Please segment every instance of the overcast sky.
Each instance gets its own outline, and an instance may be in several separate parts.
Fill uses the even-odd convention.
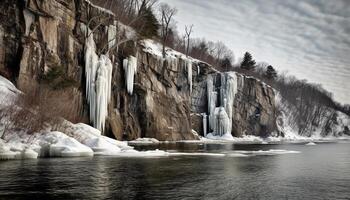
[[[242,56],[245,51],[250,51],[257,62],[264,61],[272,65],[280,72],[285,70],[301,79],[306,79],[310,82],[321,83],[327,90],[332,92],[336,100],[342,103],[350,103],[350,0],[214,0],[160,0],[178,8],[176,18],[178,30],[183,33],[184,26],[194,24],[194,37],[204,37],[213,41],[222,41],[234,51],[236,59]]]

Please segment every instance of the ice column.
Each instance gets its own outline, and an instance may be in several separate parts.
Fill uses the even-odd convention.
[[[237,92],[237,77],[236,73],[230,72],[226,73],[222,73],[220,76],[221,80],[221,87],[216,90],[220,90],[220,94],[219,103],[218,100],[218,93],[215,91],[213,77],[208,75],[207,82],[208,107],[209,121],[209,128],[213,131],[213,135],[222,136],[225,134],[230,134],[232,130],[232,126],[233,108],[235,96]],[[216,107],[217,103],[221,106]],[[204,124],[204,118],[203,121]]]
[[[95,45],[93,38],[93,34],[91,32],[86,41],[85,60],[86,87],[86,92],[87,100],[89,104],[90,116],[90,120],[93,124],[93,126],[101,131],[104,131],[105,120],[108,113],[108,104],[110,100],[111,96],[111,90],[112,68],[112,63],[108,57],[104,55],[99,56],[96,54]]]
[[[125,74],[125,81],[128,93],[131,94],[133,93],[134,77],[134,76],[137,72],[137,58],[133,56],[129,56],[129,57],[123,60],[123,66]]]
[[[192,61],[188,59],[187,58],[186,64],[187,66],[188,80],[190,88],[190,93],[192,93]]]
[[[207,135],[207,114],[206,113],[202,113],[203,121],[203,134],[205,138]]]

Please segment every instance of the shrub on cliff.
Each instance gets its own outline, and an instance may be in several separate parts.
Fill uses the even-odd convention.
[[[160,27],[160,25],[158,21],[151,8],[145,8],[141,11],[141,17],[132,27],[136,29],[134,30],[139,30],[139,34],[144,38],[149,38],[158,37],[158,31]]]
[[[41,82],[42,82],[50,86],[52,89],[57,90],[64,89],[69,87],[73,87],[79,84],[72,78],[67,76],[62,67],[60,66],[55,66],[51,68],[50,68],[47,73],[41,76]]]
[[[275,69],[270,65],[269,65],[266,70],[265,75],[267,79],[272,80],[276,78],[277,77],[277,73]]]

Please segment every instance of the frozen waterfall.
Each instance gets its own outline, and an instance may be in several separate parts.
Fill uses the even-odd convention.
[[[206,116],[207,115],[203,114],[203,128],[206,132],[213,131],[211,134],[213,136],[217,136],[221,137],[227,135],[231,135],[232,127],[233,109],[234,103],[234,99],[237,92],[237,77],[236,73],[232,72],[226,73],[220,73],[220,87],[215,88],[215,80],[213,76],[207,76],[207,89],[208,107],[209,129],[207,127]]]
[[[93,124],[94,127],[102,131],[104,130],[106,116],[108,115],[108,104],[110,100],[111,96],[111,91],[112,69],[113,69],[111,60],[105,55],[98,56],[96,53],[96,49],[95,44],[93,37],[93,33],[90,33],[89,37],[88,37],[86,42],[85,59],[86,87],[86,91],[87,99],[89,104],[90,116],[90,120]]]
[[[134,76],[137,72],[137,58],[133,56],[129,56],[129,57],[123,60],[123,66],[125,73],[125,81],[128,93],[131,94],[133,93],[134,77]]]

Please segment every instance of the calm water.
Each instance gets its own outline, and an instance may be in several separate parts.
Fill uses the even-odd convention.
[[[229,144],[217,145],[182,144],[147,147],[190,152],[201,152],[226,153],[235,150],[259,150],[280,149],[300,151],[302,153],[294,154],[243,157],[191,156],[174,156],[158,158],[117,158],[105,157],[62,159],[47,159],[0,162],[0,199],[130,199],[267,199],[350,199],[350,143],[327,143],[314,146],[296,145],[235,145]]]

